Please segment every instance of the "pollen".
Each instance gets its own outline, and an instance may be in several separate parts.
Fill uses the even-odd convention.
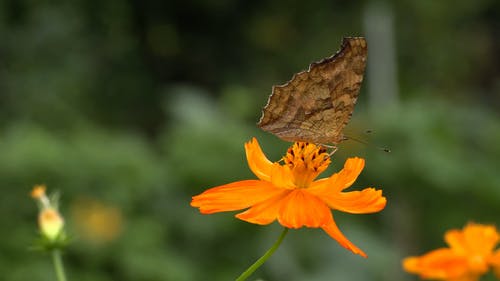
[[[326,149],[322,146],[318,146],[312,143],[304,142],[295,142],[288,150],[283,159],[285,163],[291,170],[294,176],[294,182],[298,187],[305,188],[322,172],[327,168],[331,161]]]
[[[283,158],[284,162],[292,169],[299,166],[304,166],[306,169],[314,171],[323,170],[327,168],[331,161],[328,154],[326,150],[323,146],[317,146],[314,144],[306,142],[297,142],[289,148],[286,154]]]

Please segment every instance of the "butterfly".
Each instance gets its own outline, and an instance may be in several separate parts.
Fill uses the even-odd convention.
[[[295,74],[290,81],[283,85],[273,86],[272,91],[267,103],[263,109],[262,115],[257,125],[265,131],[272,133],[286,141],[302,141],[320,144],[331,144],[335,145],[346,139],[342,131],[350,119],[359,93],[365,69],[367,56],[367,44],[365,39],[361,37],[348,37],[343,39],[340,50],[332,56],[311,64],[308,70]]]

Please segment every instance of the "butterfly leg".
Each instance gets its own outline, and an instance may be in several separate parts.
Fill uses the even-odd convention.
[[[329,153],[328,154],[330,158],[338,149],[338,147],[334,145],[327,145],[323,144],[321,145],[329,149],[331,149],[333,150]]]

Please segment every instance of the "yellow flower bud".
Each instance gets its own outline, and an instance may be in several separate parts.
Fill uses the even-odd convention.
[[[38,221],[41,233],[48,239],[53,241],[57,239],[64,226],[64,221],[58,211],[52,208],[45,208],[40,211]]]

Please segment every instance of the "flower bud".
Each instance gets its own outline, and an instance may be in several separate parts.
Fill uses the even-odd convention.
[[[50,207],[49,208],[45,208],[41,210],[38,218],[38,222],[40,229],[41,233],[47,238],[52,241],[55,241],[58,237],[62,230],[64,225],[64,221],[58,211]]]
[[[58,242],[64,226],[64,220],[60,214],[57,209],[57,201],[55,198],[49,199],[45,192],[47,188],[43,185],[37,185],[32,189],[31,195],[39,204],[40,210],[38,218],[38,223],[41,234],[51,243],[54,242]]]

